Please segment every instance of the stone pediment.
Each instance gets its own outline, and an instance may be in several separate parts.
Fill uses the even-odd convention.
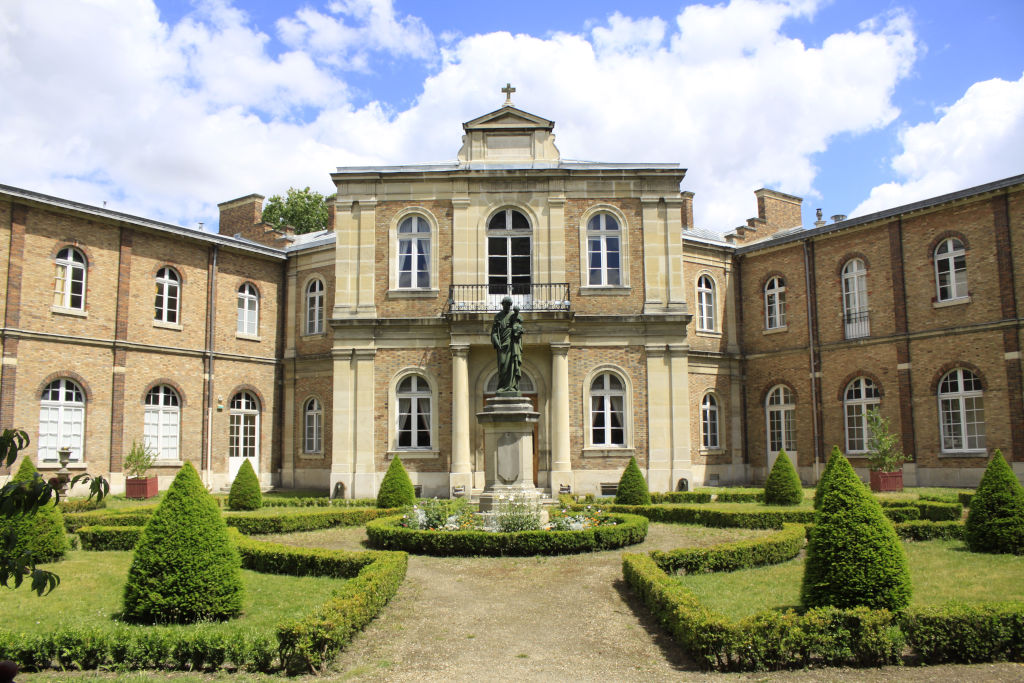
[[[557,164],[561,157],[554,143],[553,127],[554,122],[518,109],[509,104],[501,108],[462,124],[466,133],[463,137],[463,143],[458,155],[459,162],[466,164],[486,166],[490,164],[535,166]]]
[[[549,131],[553,129],[554,122],[534,115],[511,106],[506,106],[464,123],[463,127],[466,132],[474,130],[545,130]]]

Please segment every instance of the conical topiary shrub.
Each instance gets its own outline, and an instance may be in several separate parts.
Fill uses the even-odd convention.
[[[998,448],[994,454],[971,501],[965,528],[965,539],[967,547],[973,552],[1024,554],[1024,490]]]
[[[377,508],[396,508],[414,504],[416,499],[413,485],[399,457],[395,456],[380,485],[377,498]]]
[[[228,507],[232,510],[255,510],[262,508],[262,496],[259,481],[249,459],[245,458],[231,486],[228,498]]]
[[[224,620],[238,615],[241,609],[243,593],[238,552],[228,535],[227,527],[212,497],[205,489],[191,464],[186,463],[179,472],[160,505],[148,521],[137,544],[125,588],[123,619],[139,623],[189,623],[212,620]]]
[[[52,499],[47,505],[39,507],[35,513],[27,515],[20,514],[12,517],[0,516],[0,542],[9,532],[13,531],[17,539],[10,553],[13,558],[30,551],[34,562],[41,563],[51,562],[61,559],[70,548],[64,527],[63,515]],[[10,483],[30,483],[40,476],[30,459],[26,457],[22,462],[16,475],[12,478]],[[0,553],[7,553],[0,544]]]
[[[635,457],[631,458],[620,479],[614,503],[624,505],[651,505],[650,495],[646,481],[636,462]]]
[[[898,610],[908,606],[911,594],[911,584],[905,551],[890,521],[885,517],[879,504],[856,476],[849,464],[836,463],[831,480],[816,515],[807,550],[801,597],[803,605],[808,608],[827,606],[842,608],[864,606],[874,609]],[[832,457],[846,459],[840,454]]]
[[[783,449],[778,455],[765,484],[764,495],[765,503],[771,505],[799,505],[803,500],[803,490],[799,477],[788,456]]]
[[[825,495],[831,487],[832,480],[835,475],[837,469],[847,469],[852,471],[852,467],[847,459],[843,456],[837,446],[833,446],[832,452],[824,470],[817,484],[813,503],[815,510],[820,509],[822,501]]]

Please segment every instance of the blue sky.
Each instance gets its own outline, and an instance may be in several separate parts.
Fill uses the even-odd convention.
[[[678,162],[689,171],[681,189],[695,192],[697,225],[721,233],[756,213],[752,190],[767,187],[805,197],[804,224],[814,221],[814,210],[858,215],[1024,172],[1024,47],[1017,34],[1024,23],[1024,3],[1016,1],[734,0],[717,4],[644,1],[534,2],[503,3],[369,0],[90,0],[8,0],[0,5],[0,160],[0,182],[185,225],[216,225],[216,203],[252,192],[270,195],[298,185],[331,192],[329,174],[336,166],[451,160],[459,148],[462,122],[501,106],[504,82],[516,85],[515,105],[556,121],[557,144],[564,158],[615,161]]]

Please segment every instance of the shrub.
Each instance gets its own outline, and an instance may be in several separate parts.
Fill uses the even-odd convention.
[[[829,490],[824,497],[821,508],[815,515],[815,525],[810,535],[804,571],[801,599],[804,606],[808,608],[830,606],[841,608],[864,606],[876,609],[900,610],[908,605],[911,593],[910,577],[905,552],[890,521],[886,519],[879,504],[859,480],[852,470],[838,466]]]
[[[901,615],[901,627],[907,635],[908,643],[918,651],[924,663],[935,664],[947,662],[970,663],[1006,660],[1020,662],[1024,657],[1024,604],[1012,603],[969,605],[953,602],[944,605],[910,609]]]
[[[1000,450],[996,449],[992,458],[974,495],[970,501],[970,507],[965,529],[965,542],[972,552],[1024,554],[1024,491]]]
[[[926,520],[914,520],[894,524],[898,536],[903,539],[913,541],[923,541],[940,539],[959,540],[963,538],[964,525],[957,521],[941,521],[937,522]]]
[[[131,526],[114,526],[110,527],[98,526],[86,526],[79,529],[77,533],[83,550],[96,551],[119,550],[131,550],[135,547],[142,532],[143,527]]]
[[[64,514],[64,524],[67,531],[75,534],[82,526],[144,526],[152,515],[156,508],[147,506],[126,510],[103,510]]]
[[[709,503],[712,499],[712,493],[708,491],[688,491],[684,492],[668,492],[664,493],[650,492],[651,504],[670,504],[693,503]]]
[[[685,548],[669,551],[652,551],[650,554],[655,563],[666,573],[684,572],[688,574],[727,571],[732,571],[760,566],[776,564],[787,561],[797,556],[805,544],[805,528],[798,524],[786,524],[781,532],[763,538],[720,544],[710,547]]]
[[[256,510],[262,508],[262,496],[258,478],[248,458],[245,458],[230,488],[228,499],[228,507],[232,510]]]
[[[782,529],[784,523],[794,523],[809,524],[814,522],[814,512],[809,509],[769,509],[753,511],[737,511],[716,509],[712,506],[682,505],[633,506],[612,504],[601,506],[601,510],[612,513],[624,513],[643,516],[653,522],[681,524],[693,524],[721,528]],[[584,505],[573,505],[572,510],[584,510]]]
[[[632,505],[648,505],[652,502],[647,484],[636,462],[635,457],[631,458],[620,479],[615,498],[615,504]]]
[[[376,504],[378,508],[393,508],[411,505],[416,501],[414,487],[399,457],[396,455],[392,461],[381,483],[378,493]]]
[[[191,464],[186,463],[179,472],[160,505],[147,522],[137,545],[125,588],[123,617],[129,621],[145,623],[190,623],[203,620],[223,620],[237,615],[241,611],[243,589],[238,551],[229,539],[227,527],[216,505]]]
[[[764,495],[764,502],[769,505],[799,505],[803,500],[803,489],[798,475],[785,451],[780,451],[765,484]]]
[[[833,447],[829,459],[823,472],[817,484],[813,504],[815,511],[820,508],[822,499],[829,489],[837,467],[842,468],[853,468],[845,457],[837,457],[842,455],[837,445]]]
[[[72,499],[64,498],[57,504],[63,513],[83,512],[106,508],[107,500],[83,499]]]
[[[158,458],[156,451],[144,443],[140,444],[133,441],[128,453],[125,456],[122,463],[122,467],[127,477],[134,478],[145,478],[148,473]]]
[[[241,533],[249,535],[283,533],[314,530],[338,527],[363,525],[370,520],[382,516],[393,515],[398,511],[394,509],[362,508],[358,509],[314,509],[293,510],[248,512],[227,513],[224,518],[227,525],[238,529]]]
[[[31,553],[33,561],[40,563],[52,562],[60,559],[71,548],[65,533],[63,515],[53,500],[30,514],[19,514],[12,517],[0,516],[0,553],[8,554],[12,557],[17,557],[27,552]],[[29,484],[40,476],[30,459],[25,457],[17,473],[11,480],[11,484]],[[14,532],[17,540],[9,550],[4,547],[3,540],[6,534]]]
[[[887,472],[894,472],[900,470],[903,464],[907,459],[899,447],[899,436],[891,433],[888,419],[881,416],[877,408],[871,408],[866,412],[869,434],[867,442],[868,454],[867,458],[870,469],[874,471]]]
[[[921,519],[921,512],[916,506],[908,505],[902,506],[886,506],[882,508],[884,515],[895,523],[904,522]]]

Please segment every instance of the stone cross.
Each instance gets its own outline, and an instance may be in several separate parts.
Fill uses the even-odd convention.
[[[503,106],[512,106],[511,95],[512,93],[516,92],[516,88],[512,87],[510,83],[507,83],[505,87],[500,90],[506,95],[506,100]]]

